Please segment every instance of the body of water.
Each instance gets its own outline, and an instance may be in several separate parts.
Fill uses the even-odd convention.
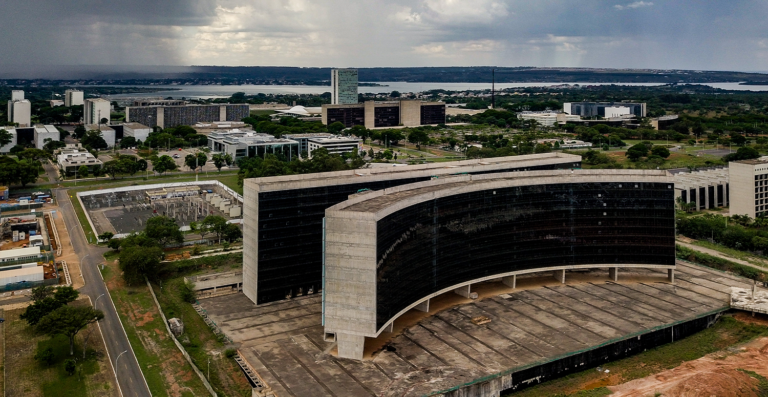
[[[149,85],[137,87],[161,89],[161,91],[150,93],[137,93],[110,95],[109,99],[150,97],[197,98],[226,98],[237,92],[243,92],[251,96],[259,93],[270,94],[320,94],[330,91],[330,86],[285,85]],[[362,86],[358,88],[360,93],[388,93],[393,91],[406,92],[419,92],[437,89],[442,89],[450,91],[475,90],[490,89],[491,83],[425,83],[403,82],[381,82],[382,86]],[[540,87],[566,84],[595,85],[608,85],[616,83],[496,83],[496,89],[536,87]],[[727,90],[750,91],[768,91],[768,86],[740,85],[736,83],[710,83],[705,85]],[[624,83],[617,85],[636,86],[654,86],[663,85],[660,83]],[[80,87],[87,92],[88,86]]]

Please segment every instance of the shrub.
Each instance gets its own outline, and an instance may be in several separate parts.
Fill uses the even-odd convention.
[[[49,347],[41,351],[39,351],[35,354],[34,359],[43,362],[47,367],[53,364],[55,360],[55,356],[52,348]]]
[[[179,288],[179,295],[182,300],[188,303],[194,303],[196,300],[196,292],[194,289],[194,284],[190,283],[182,282]]]
[[[230,349],[226,349],[224,353],[226,358],[233,358],[237,353],[237,351],[235,349],[231,348]]]
[[[76,361],[73,359],[67,359],[64,363],[64,367],[66,372],[71,376],[75,373],[76,369]]]

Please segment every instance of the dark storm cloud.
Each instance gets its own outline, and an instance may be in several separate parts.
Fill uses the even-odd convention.
[[[0,65],[58,65],[186,65],[193,64],[331,66],[504,65],[768,70],[768,30],[764,28],[768,5],[764,0],[723,1],[625,0],[566,1],[562,0],[354,0],[175,0],[101,1],[5,0],[0,13]]]

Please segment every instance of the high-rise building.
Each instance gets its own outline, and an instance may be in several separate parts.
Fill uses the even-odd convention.
[[[25,94],[23,90],[13,90],[11,96],[11,101],[17,101],[24,100],[25,98]]]
[[[331,77],[332,93],[332,100],[331,104],[358,104],[358,69],[333,69]]]
[[[64,106],[69,107],[73,106],[84,105],[84,95],[83,91],[72,89],[65,91],[64,100]]]
[[[30,101],[25,99],[19,100],[12,100],[8,101],[8,109],[7,114],[9,122],[16,123],[21,127],[27,127],[31,126],[31,105]]]
[[[730,215],[742,215],[754,218],[768,215],[768,161],[761,158],[757,159],[743,160],[730,162],[728,168],[728,201],[730,205]],[[684,202],[708,203],[713,200],[714,194],[709,190],[702,187],[699,192],[692,192],[684,198]],[[697,204],[697,209],[714,207]]]
[[[83,124],[101,124],[102,118],[107,120],[105,124],[108,124],[110,120],[110,103],[108,100],[101,98],[97,98],[93,99],[88,99],[84,100],[84,109]]]

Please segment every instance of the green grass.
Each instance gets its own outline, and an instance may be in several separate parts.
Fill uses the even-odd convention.
[[[758,381],[757,390],[756,390],[758,397],[768,397],[768,379],[765,377],[753,371],[746,370],[742,369],[738,369],[738,370],[747,374],[754,378]]]
[[[81,224],[87,240],[90,242],[93,242],[97,241],[97,235],[93,230],[77,197],[75,192],[71,190],[67,192],[74,208],[79,222]]]
[[[56,360],[50,368],[54,369],[57,376],[54,380],[42,383],[42,388],[44,396],[87,396],[86,384],[83,381],[83,376],[95,374],[98,370],[99,366],[92,356],[87,358],[84,362],[78,360],[78,367],[75,374],[71,376],[67,374],[64,368],[64,361],[69,358],[69,341],[66,336],[60,335],[50,339],[46,339],[38,342],[37,346],[38,352],[47,348],[53,349]],[[82,356],[78,354],[77,356],[80,360]]]
[[[754,280],[764,281],[768,281],[768,271],[764,271],[747,266],[714,256],[699,252],[680,245],[676,244],[676,257],[708,267],[722,271],[733,273],[739,276]]]
[[[166,381],[170,378],[181,387],[191,389],[195,395],[206,395],[207,392],[203,384],[180,353],[168,335],[165,326],[145,285],[134,287],[123,286],[115,280],[118,276],[116,264],[106,266],[102,273],[109,288],[113,301],[151,392],[152,396],[167,396],[169,387]]]
[[[753,254],[723,246],[719,244],[711,243],[708,241],[696,240],[691,244],[714,250],[738,259],[743,260],[755,265],[768,268],[768,263],[760,260],[756,260],[756,256]]]
[[[768,327],[741,322],[729,316],[724,316],[713,326],[681,340],[652,349],[631,357],[613,362],[602,366],[609,370],[612,378],[618,375],[621,383],[646,377],[662,371],[677,367],[683,362],[697,359],[714,352],[722,350],[730,346],[741,344],[761,336],[768,335]],[[569,376],[547,382],[519,392],[503,395],[510,397],[567,396],[608,396],[606,386],[618,384],[609,382],[607,374],[590,369]]]

